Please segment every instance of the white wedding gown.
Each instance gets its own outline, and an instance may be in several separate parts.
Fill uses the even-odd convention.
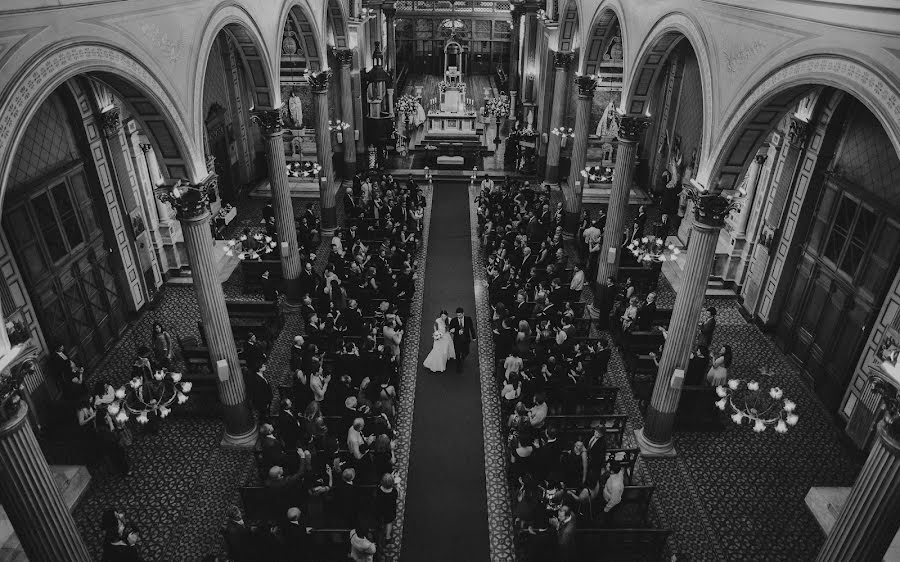
[[[455,351],[452,337],[449,333],[446,321],[441,316],[435,320],[436,331],[440,334],[439,338],[434,340],[433,348],[424,361],[423,366],[434,372],[444,372],[449,359],[455,359]]]

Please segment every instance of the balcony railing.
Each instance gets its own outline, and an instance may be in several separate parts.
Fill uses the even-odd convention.
[[[510,11],[510,0],[398,0],[395,4],[398,13],[438,13],[457,14],[490,13],[501,11]]]

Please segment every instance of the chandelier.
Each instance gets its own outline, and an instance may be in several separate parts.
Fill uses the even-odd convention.
[[[628,248],[639,262],[654,262],[658,263],[668,261],[675,261],[680,253],[680,249],[673,244],[666,245],[663,239],[650,235],[652,236],[645,236],[640,239],[635,239],[629,244]]]
[[[149,422],[151,416],[157,416],[162,419],[168,416],[174,403],[183,404],[188,400],[188,394],[191,390],[193,384],[188,381],[182,381],[182,374],[161,369],[154,372],[152,376],[148,378],[136,377],[115,391],[115,399],[108,407],[108,412],[117,422],[124,423],[133,415],[138,423],[145,424]]]
[[[318,162],[308,161],[302,162],[293,162],[289,164],[286,164],[286,174],[290,177],[310,177],[314,178],[318,176],[322,169],[321,165]]]
[[[239,238],[227,241],[225,245],[225,254],[230,257],[236,256],[241,260],[251,259],[252,260],[261,260],[263,255],[273,252],[277,246],[277,242],[270,236],[258,233],[248,235],[243,233]]]
[[[580,171],[580,175],[591,182],[597,181],[601,183],[609,183],[612,181],[613,169],[609,167],[602,168],[599,166],[589,166]]]
[[[765,431],[767,427],[774,425],[775,432],[782,434],[787,432],[789,426],[794,426],[799,422],[799,417],[796,413],[796,403],[783,398],[783,391],[778,387],[773,387],[767,390],[761,389],[759,382],[751,381],[747,383],[739,379],[733,379],[728,381],[727,385],[721,385],[716,388],[716,394],[721,398],[714,403],[720,410],[725,411],[730,408],[732,412],[730,417],[735,424],[742,425],[745,420],[751,425],[754,431],[758,433]]]

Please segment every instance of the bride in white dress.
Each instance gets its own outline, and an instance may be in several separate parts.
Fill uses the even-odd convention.
[[[424,361],[423,366],[434,372],[445,372],[448,359],[455,359],[455,351],[452,337],[448,330],[449,318],[448,311],[441,311],[440,315],[435,321],[435,327],[433,348]]]

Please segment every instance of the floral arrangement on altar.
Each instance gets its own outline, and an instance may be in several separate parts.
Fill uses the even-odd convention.
[[[418,99],[409,94],[405,94],[398,99],[395,107],[397,114],[410,115],[417,113]]]
[[[716,392],[720,399],[715,404],[720,410],[725,411],[728,407],[732,413],[730,417],[735,424],[740,425],[746,420],[757,433],[764,432],[768,426],[773,425],[776,432],[782,434],[787,432],[789,426],[794,426],[799,422],[799,417],[796,413],[796,404],[790,400],[783,398],[783,390],[778,387],[773,387],[767,390],[761,388],[759,382],[751,381],[746,383],[739,379],[733,379],[728,381],[726,385],[717,386]]]
[[[313,178],[317,177],[322,169],[318,162],[307,161],[305,162],[294,162],[286,165],[286,172],[289,177],[309,177]]]
[[[508,98],[504,97],[498,97],[496,98],[488,98],[485,102],[482,111],[484,116],[492,116],[496,118],[500,118],[508,116],[510,112],[510,103]]]
[[[270,236],[258,232],[249,235],[243,234],[238,238],[227,241],[224,250],[226,255],[230,257],[237,255],[240,260],[261,260],[263,256],[273,252],[277,246],[277,242]]]
[[[459,82],[454,82],[440,81],[438,86],[440,93],[444,93],[449,90],[456,91],[463,91],[464,87],[463,83]]]

